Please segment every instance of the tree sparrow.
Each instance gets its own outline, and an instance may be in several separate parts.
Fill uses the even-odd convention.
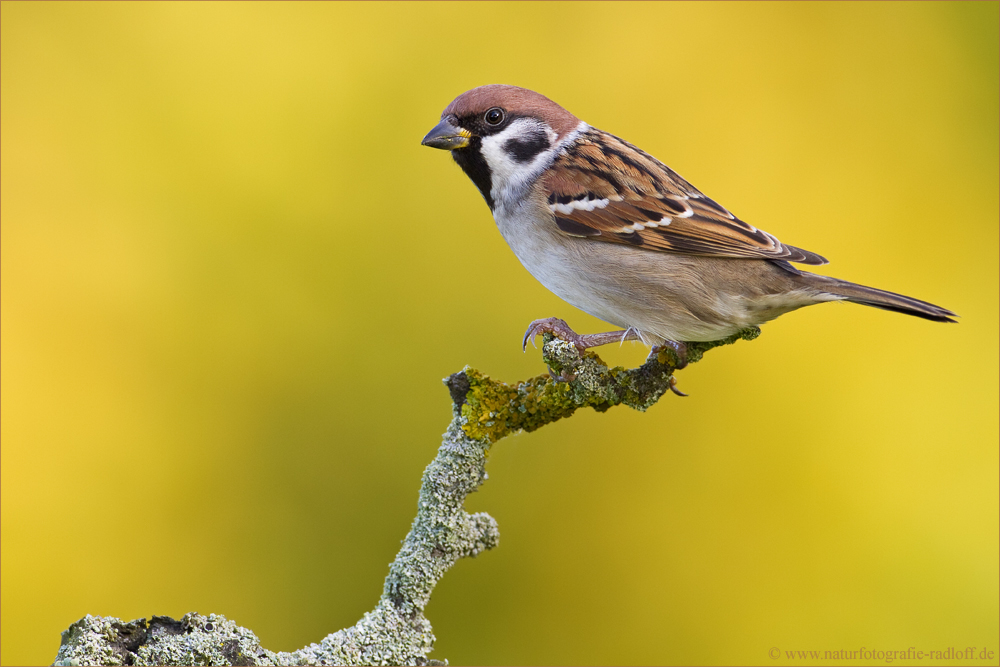
[[[777,238],[741,220],[702,193],[661,162],[620,138],[592,127],[541,94],[513,85],[485,85],[463,93],[444,109],[440,123],[423,138],[422,145],[448,150],[479,190],[493,214],[500,232],[525,268],[550,291],[584,311],[625,330],[579,336],[561,320],[550,318],[531,323],[521,345],[543,332],[551,332],[583,349],[612,342],[639,339],[653,347],[668,345],[675,351],[679,368],[686,363],[685,341],[715,341],[798,308],[822,302],[844,300],[943,322],[954,322],[951,311],[913,298],[799,270],[791,264],[822,265],[828,261],[817,254],[779,242]]]

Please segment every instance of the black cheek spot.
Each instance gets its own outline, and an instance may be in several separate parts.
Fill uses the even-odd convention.
[[[503,144],[504,151],[511,155],[515,161],[522,163],[531,162],[536,156],[550,147],[549,140],[546,134],[539,132],[533,133],[522,138],[511,138]]]

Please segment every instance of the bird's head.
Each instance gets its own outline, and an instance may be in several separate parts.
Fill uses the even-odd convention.
[[[491,84],[468,90],[453,101],[442,111],[441,120],[422,140],[423,145],[451,151],[453,157],[479,189],[492,210],[495,206],[495,199],[506,190],[517,189],[527,186],[551,161],[553,150],[562,138],[580,126],[581,120],[544,96],[531,90],[509,85]]]

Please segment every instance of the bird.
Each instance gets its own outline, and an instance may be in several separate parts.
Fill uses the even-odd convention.
[[[521,341],[522,349],[538,335],[548,332],[575,345],[580,351],[617,341],[640,340],[654,350],[672,349],[678,369],[687,364],[687,343],[719,340],[805,306],[832,301],[847,301],[941,322],[955,322],[956,313],[925,301],[805,271],[793,265],[817,266],[828,263],[821,255],[780,242],[776,237],[744,221],[707,196],[659,160],[621,138],[591,126],[540,93],[513,85],[489,84],[462,93],[443,110],[439,122],[423,139],[421,145],[446,150],[478,189],[492,213],[500,233],[525,269],[545,287],[572,305],[622,330],[578,335],[563,319],[552,317],[532,321]]]

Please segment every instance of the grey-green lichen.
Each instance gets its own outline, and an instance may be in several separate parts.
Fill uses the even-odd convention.
[[[190,613],[179,620],[155,616],[126,623],[116,618],[87,616],[66,629],[54,665],[411,665],[444,664],[428,659],[434,642],[431,626],[423,613],[436,583],[460,558],[476,555],[499,544],[496,520],[484,513],[468,514],[463,508],[465,498],[487,479],[485,468],[489,448],[501,438],[522,430],[530,432],[588,406],[601,412],[621,403],[644,412],[674,384],[675,359],[669,352],[650,357],[639,369],[609,368],[592,350],[581,354],[575,347],[546,333],[542,355],[551,372],[510,386],[469,367],[445,380],[454,402],[454,414],[437,455],[423,473],[416,518],[387,576],[380,601],[355,626],[330,634],[320,642],[290,653],[263,650],[254,634],[221,616]],[[719,341],[688,344],[687,363],[697,362],[708,349],[759,336],[755,328]]]
[[[205,616],[189,612],[179,621],[166,617],[154,616],[147,625],[144,618],[126,623],[117,618],[88,616],[75,623],[62,633],[62,643],[56,657],[55,665],[276,665],[275,654],[262,648],[256,636],[251,632],[216,614]]]

